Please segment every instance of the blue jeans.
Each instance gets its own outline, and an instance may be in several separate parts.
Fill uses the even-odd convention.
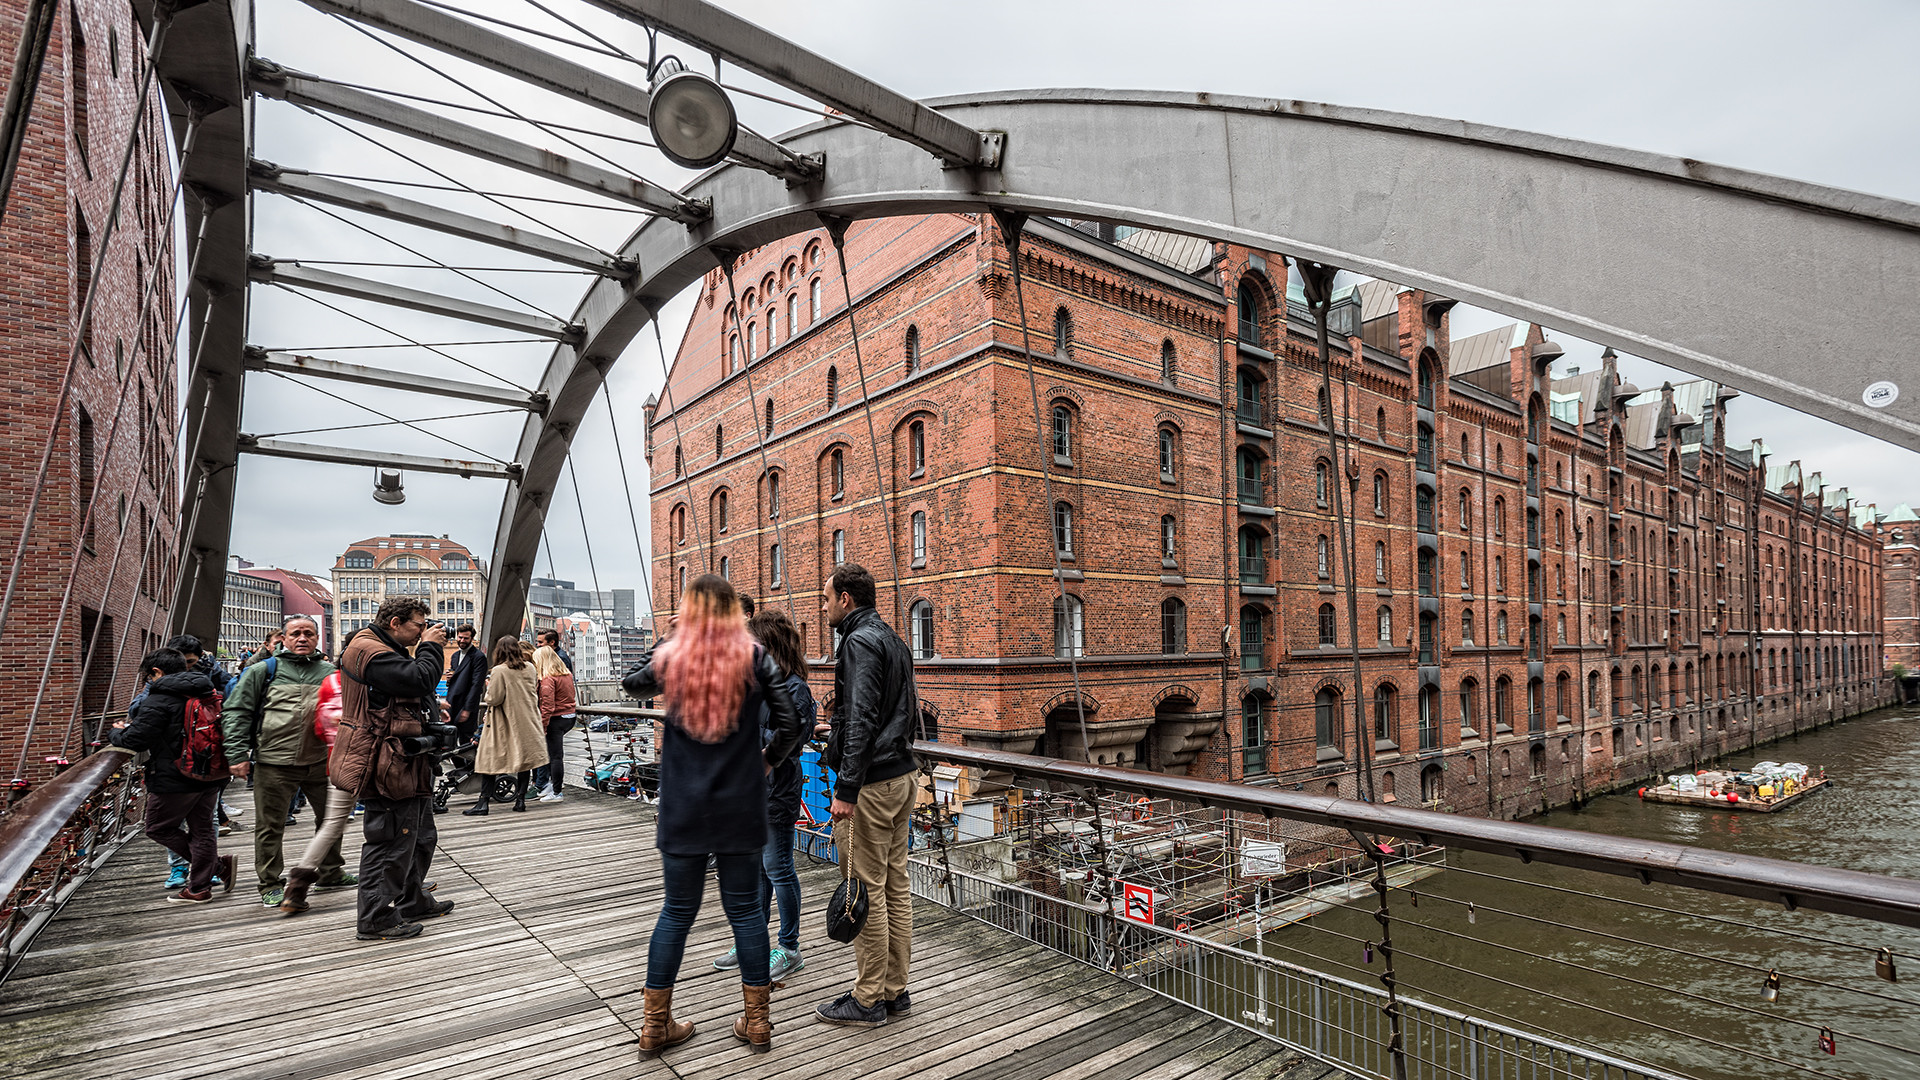
[[[768,841],[761,855],[759,910],[763,916],[767,913],[769,901],[777,901],[780,929],[777,944],[788,952],[798,952],[800,889],[795,863],[794,850],[795,828],[791,816],[782,828],[769,822]]]
[[[674,986],[683,958],[686,940],[701,905],[705,884],[707,855],[678,855],[660,852],[665,897],[650,941],[645,987],[649,989],[668,989]],[[743,984],[754,986],[769,984],[769,946],[764,909],[759,892],[759,854],[717,854],[716,859],[721,902],[732,929]]]

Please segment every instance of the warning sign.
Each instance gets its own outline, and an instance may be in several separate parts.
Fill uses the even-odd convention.
[[[1124,902],[1123,916],[1129,920],[1149,925],[1154,924],[1154,893],[1150,887],[1122,882]]]

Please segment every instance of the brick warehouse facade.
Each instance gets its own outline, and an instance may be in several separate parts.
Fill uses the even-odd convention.
[[[806,233],[746,254],[735,264],[739,330],[726,277],[709,274],[662,399],[647,406],[656,604],[671,611],[688,575],[718,569],[762,602],[791,607],[813,655],[831,650],[818,615],[820,589],[835,560],[861,561],[882,581],[879,605],[915,647],[919,683],[947,741],[1355,795],[1358,751],[1370,752],[1378,797],[1503,817],[1528,812],[1880,704],[1880,546],[1873,518],[1838,493],[1722,440],[1729,390],[1698,382],[1640,395],[1611,367],[1553,380],[1537,327],[1451,341],[1447,301],[1371,283],[1336,298],[1330,398],[1309,319],[1279,256],[1156,234],[1033,221],[1021,256],[1037,383],[1030,391],[1008,253],[996,229],[964,214],[855,224],[846,243],[862,355],[856,359],[830,237]],[[1360,683],[1356,696],[1346,574],[1356,562]],[[1077,649],[1089,747],[1082,744],[1067,653]],[[1336,522],[1336,495],[1352,506],[1352,560]]]
[[[1901,665],[1910,676],[1920,676],[1920,517],[1905,503],[1879,521],[1884,534],[1885,560],[1885,661],[1888,666]],[[1920,690],[1920,684],[1909,683],[1908,697]]]
[[[126,4],[78,0],[60,8],[0,236],[7,271],[0,278],[0,333],[10,345],[6,384],[11,420],[4,442],[8,490],[0,498],[0,532],[9,560],[21,531],[48,431],[55,431],[54,453],[21,570],[0,677],[0,695],[13,704],[0,717],[0,748],[13,768],[52,644],[50,678],[24,758],[27,779],[47,773],[46,758],[78,754],[80,736],[69,732],[77,708],[92,712],[130,697],[138,657],[167,634],[167,607],[177,567],[173,523],[179,502],[174,441],[177,411],[173,338],[174,250],[167,209],[172,182],[168,120],[156,90],[140,100],[144,33]],[[117,226],[108,226],[122,149],[136,125],[140,135],[128,172]],[[22,0],[5,0],[0,53],[12,56],[26,6]],[[53,640],[62,592],[77,549],[80,563],[64,625]],[[68,399],[56,415],[62,382],[76,342],[81,346]],[[99,295],[85,329],[79,324],[83,298],[97,274]],[[96,504],[91,524],[81,526],[90,497]],[[88,643],[98,638],[96,658],[87,664]]]

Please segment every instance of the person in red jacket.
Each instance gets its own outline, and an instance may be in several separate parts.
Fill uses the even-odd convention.
[[[328,852],[338,844],[353,813],[356,800],[350,795],[336,791],[328,801],[325,814],[316,833],[297,862],[289,870],[280,910],[290,916],[309,909],[308,893],[318,880],[320,864]],[[342,674],[336,669],[324,679],[318,692],[313,732],[331,755],[336,731],[341,716]]]
[[[562,778],[565,770],[564,735],[576,727],[577,711],[574,676],[552,647],[543,645],[534,651],[533,661],[538,682],[538,698],[549,762],[544,770],[536,769],[534,779],[540,783],[543,770],[546,779],[541,785],[540,802],[562,802]]]

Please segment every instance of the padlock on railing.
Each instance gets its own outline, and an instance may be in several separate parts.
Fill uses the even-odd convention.
[[[1889,982],[1897,982],[1897,973],[1892,952],[1889,948],[1883,947],[1877,951],[1875,962],[1875,975]]]
[[[1770,1003],[1777,1001],[1781,980],[1777,970],[1769,970],[1763,985],[1762,997],[1765,1002]]]
[[[1817,1048],[1830,1055],[1837,1055],[1837,1044],[1832,1028],[1821,1027],[1817,1042]]]

